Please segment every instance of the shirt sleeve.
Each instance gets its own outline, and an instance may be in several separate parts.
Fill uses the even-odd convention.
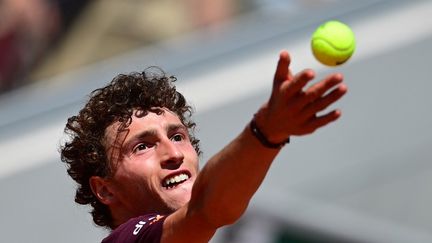
[[[107,237],[101,243],[143,243],[159,243],[162,235],[163,223],[166,217],[161,215],[155,214],[148,214],[150,215],[145,215],[131,219],[117,228]]]

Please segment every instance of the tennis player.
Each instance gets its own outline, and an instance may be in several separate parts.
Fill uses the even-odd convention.
[[[292,137],[310,134],[316,130],[338,119],[342,115],[340,110],[323,111],[342,97],[348,91],[341,74],[335,73],[313,84],[306,85],[314,79],[314,71],[307,69],[293,75],[289,68],[290,58],[288,52],[282,51],[279,56],[270,97],[257,111],[238,136],[207,161],[199,171],[199,141],[194,135],[195,124],[190,117],[192,112],[183,95],[177,91],[173,83],[176,79],[157,68],[150,68],[141,73],[121,74],[116,77],[106,86],[92,92],[89,100],[79,114],[68,119],[65,130],[70,137],[61,149],[62,160],[68,165],[68,173],[78,184],[75,201],[80,204],[91,204],[94,223],[108,228],[112,231],[102,242],[120,242],[124,243],[139,242],[208,242],[219,227],[235,223],[245,211],[251,198],[260,186],[276,156]]]

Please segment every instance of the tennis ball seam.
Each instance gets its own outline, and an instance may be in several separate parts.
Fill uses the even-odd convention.
[[[312,40],[313,42],[318,41],[322,41],[326,43],[336,50],[339,51],[349,51],[354,48],[355,44],[355,43],[352,39],[349,45],[348,44],[347,48],[340,48],[335,45],[330,41],[327,40],[327,39],[320,37],[316,37]]]

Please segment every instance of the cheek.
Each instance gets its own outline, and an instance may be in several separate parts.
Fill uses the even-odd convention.
[[[199,160],[198,157],[197,153],[193,147],[191,146],[193,145],[188,145],[187,147],[186,145],[184,152],[185,158],[194,168],[198,169]]]
[[[157,175],[155,169],[149,166],[145,166],[145,162],[140,164],[138,163],[136,164],[127,166],[119,169],[116,174],[115,179],[121,186],[121,189],[130,193],[137,193],[137,191],[148,191],[154,189],[155,186],[157,186]]]
[[[118,185],[117,190],[117,194],[125,204],[129,205],[129,207],[133,208],[137,207],[136,202],[146,202],[149,198],[153,198],[155,194],[159,194],[156,192],[159,190],[157,181],[151,177],[147,177],[144,175],[140,175],[136,173],[132,173],[127,176],[122,176],[117,179]]]

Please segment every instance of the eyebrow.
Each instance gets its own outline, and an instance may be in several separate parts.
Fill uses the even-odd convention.
[[[154,137],[158,134],[156,129],[151,129],[149,130],[145,130],[138,133],[134,135],[130,138],[125,141],[123,145],[123,149],[130,150],[133,144],[146,138],[150,137]],[[182,131],[187,132],[187,129],[185,125],[175,123],[177,124],[169,124],[165,127],[165,131],[169,134],[175,131],[181,130]]]

